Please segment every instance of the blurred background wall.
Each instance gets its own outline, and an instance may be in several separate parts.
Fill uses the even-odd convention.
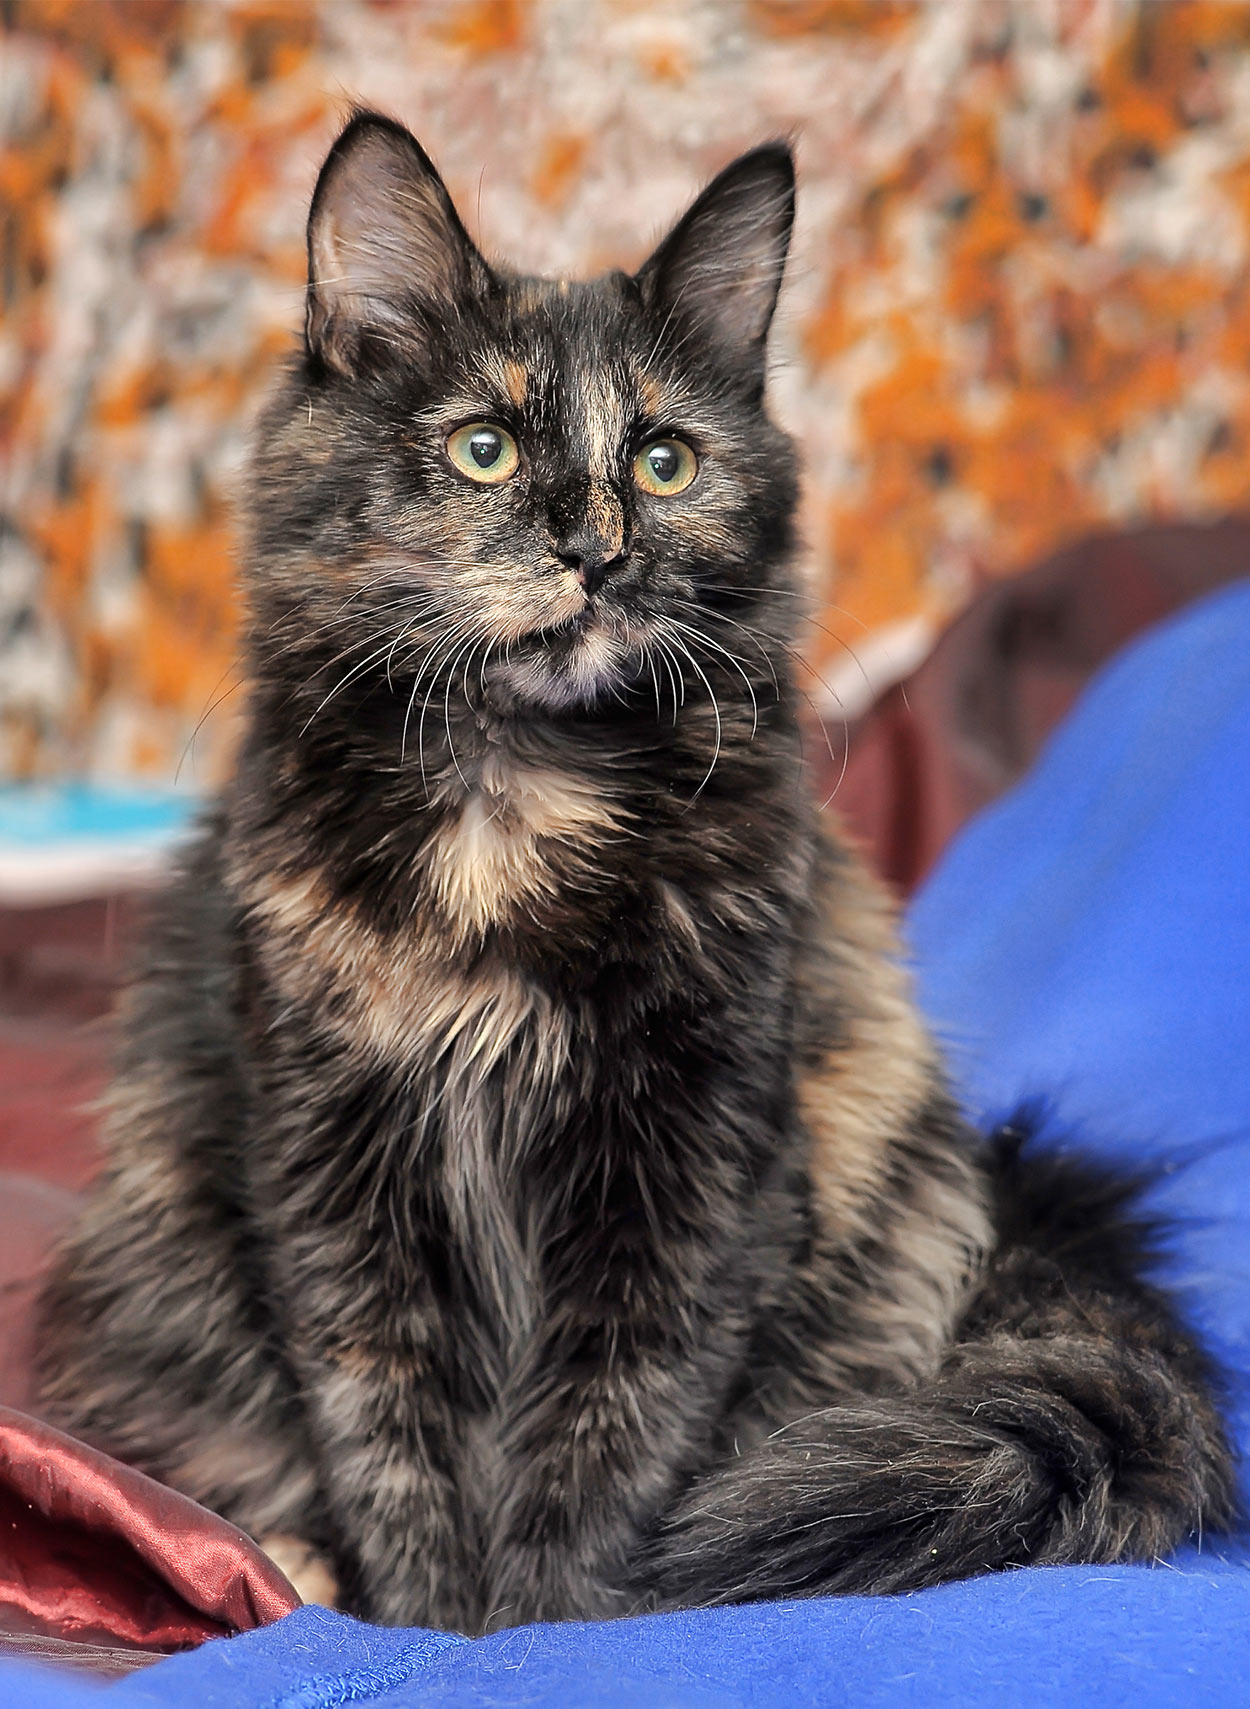
[[[799,437],[807,474],[806,537],[820,620],[812,655],[828,693],[854,712],[874,686],[908,670],[975,589],[1100,526],[1227,513],[1250,497],[1250,7],[1230,0],[483,0],[3,0],[0,42],[0,776],[170,782],[197,720],[234,682],[231,503],[252,408],[301,320],[302,225],[318,162],[353,99],[407,120],[436,157],[482,246],[538,271],[633,265],[703,180],[738,150],[779,131],[797,139],[802,181],[798,238],[777,341],[776,410]],[[230,733],[229,698],[197,737],[190,770],[201,785],[219,773]]]

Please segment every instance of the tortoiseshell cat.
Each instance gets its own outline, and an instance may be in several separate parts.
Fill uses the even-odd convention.
[[[798,621],[790,568],[797,453],[764,411],[765,347],[793,217],[793,164],[780,144],[745,154],[714,181],[639,272],[582,283],[514,277],[482,260],[426,155],[400,126],[360,113],[330,152],[311,207],[306,347],[264,420],[254,472],[247,571],[250,726],[236,777],[185,862],[130,995],[110,1122],[111,1164],[46,1296],[46,1399],[50,1416],[262,1535],[303,1537],[332,1563],[344,1606],[374,1620],[461,1627],[822,1592],[888,1592],[1017,1563],[1146,1559],[1230,1514],[1230,1463],[1205,1359],[1143,1272],[1146,1243],[1121,1187],[1084,1167],[977,1140],[963,1125],[897,962],[890,908],[811,803],[802,774],[791,651]]]

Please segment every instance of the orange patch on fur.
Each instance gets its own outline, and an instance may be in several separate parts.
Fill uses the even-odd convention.
[[[509,397],[515,406],[519,408],[524,404],[528,387],[528,377],[523,367],[515,360],[508,360],[504,367],[505,386]]]
[[[638,372],[637,379],[639,396],[644,408],[649,415],[657,417],[662,413],[663,393],[657,381],[644,372]]]
[[[890,1142],[906,1129],[932,1093],[938,1072],[936,1051],[912,999],[895,928],[894,910],[883,888],[866,871],[846,865],[838,868],[824,925],[829,955],[841,967],[840,986],[854,997],[855,1011],[847,1022],[848,1041],[828,1050],[818,1065],[801,1076],[797,1089],[800,1112],[810,1139],[809,1168],[822,1217],[829,1229],[842,1231],[855,1219],[859,1206],[879,1186]]]

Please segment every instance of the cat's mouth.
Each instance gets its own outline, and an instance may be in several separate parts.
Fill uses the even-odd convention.
[[[592,647],[605,639],[621,641],[627,637],[629,626],[615,613],[607,611],[596,599],[586,598],[580,608],[534,628],[522,639],[529,648],[548,653],[557,663],[579,648]]]
[[[588,600],[579,611],[554,623],[546,625],[538,633],[539,644],[555,650],[557,655],[575,648],[593,644],[601,637],[621,637],[624,627],[620,620],[605,611],[593,600]]]

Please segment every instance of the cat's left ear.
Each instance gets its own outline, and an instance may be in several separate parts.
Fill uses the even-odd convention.
[[[306,336],[309,352],[341,374],[355,374],[377,346],[413,348],[489,283],[489,269],[467,235],[437,169],[405,127],[375,112],[358,112],[342,132],[321,169],[309,216]]]
[[[762,364],[764,341],[775,309],[794,219],[795,175],[791,150],[782,142],[762,145],[737,159],[715,177],[635,277],[645,300],[663,322],[688,324],[729,351]]]

